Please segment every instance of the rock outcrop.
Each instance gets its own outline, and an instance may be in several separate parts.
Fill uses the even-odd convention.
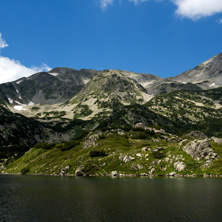
[[[199,131],[191,131],[190,133],[185,136],[195,139],[206,139],[207,137],[203,132]]]
[[[214,153],[213,149],[212,149],[208,139],[203,139],[205,140],[195,140],[190,142],[185,146],[183,148],[184,151],[188,154],[194,159],[197,160],[206,159],[206,160],[210,159],[214,159],[218,156],[216,155],[218,154]]]
[[[215,143],[222,144],[222,138],[213,137],[211,138]]]

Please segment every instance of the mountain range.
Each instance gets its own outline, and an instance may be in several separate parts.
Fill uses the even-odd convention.
[[[158,128],[175,135],[180,136],[194,130],[198,130],[203,132],[208,136],[222,137],[222,54],[220,53],[202,64],[175,77],[171,77],[165,79],[154,75],[117,70],[106,70],[100,71],[87,69],[77,70],[69,68],[58,67],[46,72],[37,73],[29,77],[24,77],[12,82],[0,84],[0,144],[1,150],[17,150],[27,146],[29,147],[39,143],[59,143],[71,141],[96,130],[107,129],[125,129],[141,124],[142,126]]]

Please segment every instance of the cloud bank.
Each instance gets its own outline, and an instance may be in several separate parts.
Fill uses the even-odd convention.
[[[43,71],[47,71],[51,70],[51,68],[45,64],[41,64],[43,65],[39,67],[33,67],[29,68],[21,64],[20,62],[13,59],[11,59],[7,57],[0,57],[0,83],[2,83],[12,81],[18,79],[22,77],[27,77],[35,73]]]
[[[151,1],[160,2],[168,1],[172,3],[177,6],[176,13],[176,14],[182,17],[188,18],[193,20],[197,20],[203,17],[211,16],[216,14],[218,13],[222,13],[222,0],[99,0],[100,5],[103,10],[114,3],[114,2],[121,3],[121,1],[126,1],[134,3],[136,5]]]

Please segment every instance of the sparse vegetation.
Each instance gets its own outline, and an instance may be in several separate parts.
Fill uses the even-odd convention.
[[[80,165],[85,175],[107,175],[111,173],[111,171],[117,171],[126,174],[137,174],[146,173],[154,175],[166,175],[175,170],[175,163],[179,161],[183,162],[187,165],[184,170],[178,173],[182,175],[191,174],[203,175],[204,173],[211,174],[221,174],[222,145],[211,142],[213,150],[218,153],[219,159],[215,160],[208,169],[201,166],[206,163],[206,160],[198,161],[194,160],[191,156],[184,152],[182,148],[179,148],[179,140],[176,139],[169,141],[173,135],[164,134],[168,139],[163,138],[157,134],[147,138],[136,138],[139,133],[144,133],[147,131],[137,130],[124,131],[123,129],[103,129],[103,131],[95,131],[93,135],[99,134],[96,147],[91,146],[90,143],[84,150],[82,147],[86,140],[87,136],[82,136],[75,140],[68,142],[57,144],[49,144],[45,143],[37,144],[21,157],[7,165],[9,166],[3,171],[8,173],[39,174],[52,174],[59,175],[62,169],[68,166],[67,174],[75,174],[75,171]],[[143,148],[147,146],[147,151]]]

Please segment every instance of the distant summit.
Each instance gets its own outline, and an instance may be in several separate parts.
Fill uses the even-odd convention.
[[[213,57],[199,65],[194,68],[187,71],[183,73],[176,77],[172,78],[174,80],[185,83],[189,83],[188,82],[197,84],[203,88],[207,89],[208,88],[214,88],[218,87],[222,85],[222,53],[219,53],[219,54]]]

